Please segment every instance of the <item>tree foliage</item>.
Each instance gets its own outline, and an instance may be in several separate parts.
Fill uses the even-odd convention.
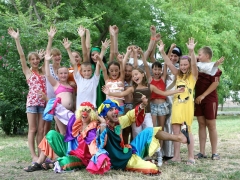
[[[238,26],[240,17],[240,5],[238,0],[216,0],[208,1],[184,0],[180,1],[176,0],[168,1],[170,0],[118,0],[114,1],[108,0],[104,1],[90,0],[26,0],[0,0],[0,16],[1,18],[0,27],[0,106],[1,126],[7,134],[16,133],[18,128],[24,127],[26,123],[25,105],[28,89],[25,78],[20,67],[19,58],[14,41],[7,34],[8,27],[19,28],[20,32],[21,41],[25,54],[32,51],[46,47],[47,43],[47,35],[46,31],[52,25],[56,26],[58,30],[52,46],[58,47],[63,52],[63,63],[67,64],[68,57],[61,43],[63,37],[68,37],[72,44],[73,50],[81,51],[80,40],[76,31],[78,26],[82,25],[89,29],[91,33],[91,44],[101,46],[101,41],[108,37],[109,39],[108,26],[116,24],[119,28],[119,52],[125,52],[128,45],[135,44],[146,50],[150,36],[149,29],[150,25],[155,25],[160,33],[164,42],[168,47],[171,43],[175,43],[182,48],[184,53],[187,53],[186,43],[189,37],[193,37],[198,41],[197,48],[204,46],[210,46],[214,52],[214,61],[224,55],[225,61],[222,67],[223,74],[219,88],[219,99],[221,104],[230,94],[230,90],[236,92],[240,90],[239,61],[239,37],[240,27]]]

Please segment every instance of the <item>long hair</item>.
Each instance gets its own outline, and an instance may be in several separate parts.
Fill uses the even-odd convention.
[[[34,56],[38,59],[39,59],[39,63],[40,62],[40,58],[37,52],[30,52],[27,57],[28,62],[30,62],[31,57]],[[38,70],[41,75],[43,73],[41,67],[38,67]],[[31,68],[30,67],[30,69],[31,69]]]
[[[118,79],[120,76],[120,72],[121,74],[120,69],[120,64],[116,61],[113,61],[109,62],[107,69],[107,73],[109,77],[109,69],[111,65],[113,65],[118,66],[119,70],[119,72]]]
[[[185,55],[181,57],[179,61],[179,65],[180,67],[181,60],[188,60],[189,64],[189,68],[187,72],[185,74],[181,72],[183,71],[179,70],[178,76],[182,79],[184,79],[184,80],[188,78],[190,76],[191,72],[191,58],[189,56]]]
[[[142,83],[143,86],[148,86],[148,83],[146,75],[144,71],[140,68],[135,68],[132,70],[137,70],[138,71],[142,74],[144,74],[143,78],[141,83]],[[133,87],[135,88],[139,85],[137,84],[136,84],[133,80]]]

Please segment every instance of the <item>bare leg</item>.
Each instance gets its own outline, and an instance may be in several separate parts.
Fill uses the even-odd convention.
[[[44,136],[44,128],[45,122],[42,118],[42,114],[38,114],[38,126],[37,130],[38,128],[37,132],[37,136],[36,140],[37,146],[39,145],[42,140]],[[38,150],[38,156],[39,156],[41,151],[39,147]]]
[[[157,125],[162,127],[162,131],[164,131],[164,128],[166,116],[157,116],[158,123],[159,124]],[[163,144],[163,140],[161,140],[160,142],[160,146],[161,148]]]
[[[197,118],[199,126],[199,132],[198,130],[199,135],[199,139],[200,151],[201,154],[205,155],[205,148],[207,135],[206,132],[206,120],[204,116],[198,116]]]
[[[158,140],[167,140],[171,141],[178,142],[186,144],[187,142],[187,138],[181,133],[177,135],[167,133],[167,132],[160,130],[160,132],[159,130],[155,136]]]
[[[212,154],[216,154],[217,152],[217,143],[218,139],[216,125],[216,121],[215,119],[213,120],[206,120],[206,124],[208,128],[210,141],[211,143],[212,150]]]
[[[56,117],[54,117],[55,121],[60,132],[60,134],[65,135],[66,133],[66,125],[65,125]]]
[[[190,144],[188,146],[188,160],[190,160],[190,162],[194,162],[194,139],[192,133],[189,132]],[[192,163],[188,163],[188,162],[186,163],[192,165]]]
[[[155,115],[151,115],[152,117],[153,127],[157,127],[157,125],[159,126],[159,124],[158,125],[157,123],[157,116]]]
[[[38,159],[38,156],[36,155],[35,148],[35,141],[34,141],[37,130],[37,124],[36,117],[37,119],[37,114],[31,113],[27,113],[28,125],[29,125],[28,130],[28,144],[30,151],[33,163],[34,162]]]
[[[50,122],[46,121],[44,125],[44,135],[46,135],[51,129],[51,120]]]
[[[172,159],[170,160],[175,161],[181,161],[180,152],[180,148],[181,144],[180,142],[176,142],[175,140],[174,145],[174,155]],[[172,124],[173,134],[175,135],[179,135],[180,133],[181,125],[179,124]]]

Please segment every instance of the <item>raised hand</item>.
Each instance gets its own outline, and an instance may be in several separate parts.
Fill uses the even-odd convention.
[[[118,34],[119,30],[117,26],[115,25],[112,26],[112,27],[114,34]]]
[[[128,46],[127,48],[127,52],[128,54],[133,51],[133,46]]]
[[[49,53],[46,53],[45,56],[44,56],[46,61],[50,61],[52,57],[52,54],[51,57]]]
[[[100,123],[106,123],[106,121],[102,116],[98,116],[98,121],[99,119]]]
[[[197,41],[195,44],[194,39],[192,36],[191,39],[190,37],[188,43],[186,43],[187,47],[189,50],[190,51],[194,51],[195,45],[196,47]]]
[[[216,67],[222,64],[223,64],[223,62],[225,58],[222,56],[219,60],[215,62],[214,67]]]
[[[158,46],[157,44],[157,46],[159,50],[159,52],[164,52],[164,49],[165,45],[161,39]]]
[[[18,28],[16,32],[13,28],[9,28],[8,31],[8,33],[12,38],[17,39],[19,38],[19,32]]]
[[[152,35],[156,35],[156,27],[153,25],[150,26],[150,31]]]
[[[57,31],[56,27],[52,26],[51,26],[49,31],[47,30],[48,37],[53,38],[55,35]]]
[[[102,88],[102,92],[103,92],[107,95],[109,95],[110,91],[108,87],[104,86]]]
[[[62,43],[65,49],[69,49],[71,45],[71,43],[72,42],[68,41],[68,38],[64,38]]]
[[[175,42],[174,44],[173,42],[170,47],[170,49],[174,49],[176,46]]]
[[[41,61],[43,59],[46,52],[44,49],[41,49],[36,51]]]
[[[100,55],[96,53],[93,58],[97,61],[100,61],[101,59]]]
[[[107,49],[111,43],[110,39],[108,39],[106,38],[104,42],[102,41],[101,40],[102,44],[102,48],[104,49]]]
[[[138,46],[137,52],[141,55],[143,55],[143,50],[139,47]]]
[[[160,41],[161,37],[160,33],[157,33],[155,37],[155,42],[156,42]]]
[[[79,36],[82,37],[85,35],[86,29],[84,27],[80,25],[78,29],[77,30]]]
[[[117,59],[119,63],[122,63],[123,61],[124,56],[120,54],[118,54]]]

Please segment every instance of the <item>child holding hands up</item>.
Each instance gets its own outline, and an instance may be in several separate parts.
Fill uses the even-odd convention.
[[[160,41],[160,45],[158,47],[161,54],[165,62],[172,72],[173,74],[177,76],[176,83],[177,88],[182,87],[186,88],[185,89],[184,93],[174,95],[172,111],[172,125],[174,134],[180,134],[181,130],[181,125],[186,121],[187,125],[186,131],[189,131],[188,146],[188,158],[187,165],[191,165],[195,164],[193,152],[194,144],[193,136],[191,132],[191,127],[193,119],[194,106],[193,95],[193,91],[198,77],[198,73],[194,51],[196,43],[195,43],[193,38],[190,38],[187,46],[189,50],[191,57],[187,56],[182,56],[179,62],[180,66],[178,70],[172,63],[169,58],[164,51],[164,45],[162,41]],[[174,162],[181,162],[180,151],[180,143],[174,141],[174,157],[166,162],[168,164]]]
[[[44,125],[45,121],[43,121],[42,116],[45,106],[45,101],[41,99],[38,94],[39,91],[46,92],[46,82],[44,74],[44,67],[39,67],[40,62],[40,58],[37,52],[32,52],[28,54],[28,60],[30,64],[30,69],[27,65],[26,58],[21,45],[20,42],[20,37],[19,30],[15,31],[14,29],[10,28],[8,30],[8,34],[15,40],[18,52],[20,56],[21,66],[22,64],[22,70],[26,78],[28,86],[29,86],[29,91],[27,97],[26,110],[28,122],[28,143],[31,154],[32,160],[34,163],[38,158],[38,156],[35,151],[35,142],[34,140],[36,135],[36,140],[37,144],[39,144],[44,136]],[[38,154],[40,154],[40,149],[38,149]]]

